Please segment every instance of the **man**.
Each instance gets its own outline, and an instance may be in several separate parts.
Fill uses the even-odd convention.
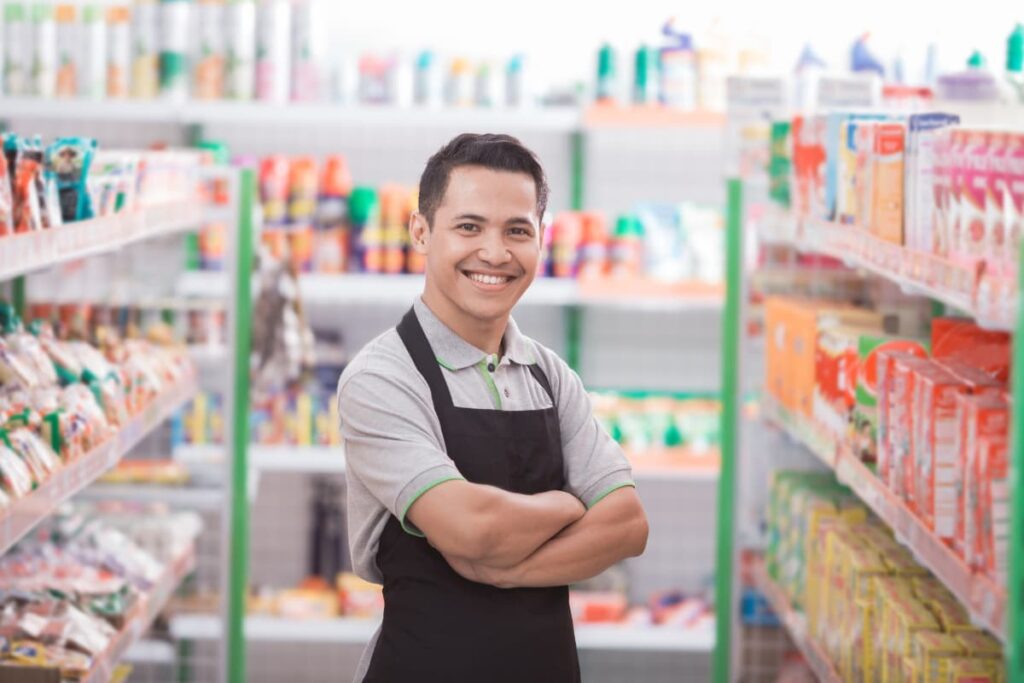
[[[384,584],[384,623],[364,655],[356,680],[366,683],[444,682],[449,683],[570,683],[581,680],[566,585],[592,577],[626,557],[642,554],[649,529],[623,453],[594,419],[582,381],[553,352],[521,334],[509,313],[536,276],[542,251],[541,224],[549,188],[535,155],[510,136],[461,134],[430,158],[420,180],[419,210],[410,221],[411,246],[426,258],[425,292],[397,326],[368,344],[352,361],[339,380],[339,403],[349,476],[348,521],[354,566],[360,577]]]

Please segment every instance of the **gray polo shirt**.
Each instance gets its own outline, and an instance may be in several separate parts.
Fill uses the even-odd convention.
[[[408,533],[422,535],[405,519],[408,509],[419,496],[442,482],[463,478],[448,455],[428,385],[415,366],[394,327],[366,345],[349,364],[339,380],[338,396],[346,458],[349,539],[355,572],[367,581],[383,582],[376,560],[380,536],[390,516],[396,516]],[[579,377],[552,351],[523,335],[510,318],[504,338],[505,355],[499,359],[472,346],[440,321],[419,298],[413,307],[448,385],[454,404],[459,407],[512,411],[551,408],[551,400],[527,368],[536,362],[547,376],[556,399],[561,431],[567,490],[590,507],[612,491],[633,484],[630,466],[622,451],[593,416],[590,400]]]

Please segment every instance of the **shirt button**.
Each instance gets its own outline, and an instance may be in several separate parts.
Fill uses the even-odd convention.
[[[504,396],[507,398],[511,397],[510,396],[510,392],[508,388],[506,387],[504,390]]]
[[[495,372],[495,365],[492,363],[488,363],[487,367],[489,372],[491,372],[491,373]]]

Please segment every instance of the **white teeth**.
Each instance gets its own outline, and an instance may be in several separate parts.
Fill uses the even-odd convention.
[[[493,285],[502,284],[508,281],[511,278],[504,276],[493,276],[474,273],[468,274],[470,278],[480,283]]]

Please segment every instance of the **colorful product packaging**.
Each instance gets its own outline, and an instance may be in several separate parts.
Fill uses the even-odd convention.
[[[953,256],[972,261],[983,258],[987,251],[988,234],[987,225],[987,212],[990,165],[990,156],[992,137],[988,131],[970,130],[966,135],[961,182],[959,194],[960,205],[959,242]]]
[[[906,130],[903,123],[878,123],[874,128],[873,151],[870,192],[870,227],[876,236],[885,241],[900,245],[904,244],[904,150]]]
[[[129,76],[132,60],[132,50],[130,32],[130,15],[129,8],[125,6],[112,6],[107,9],[106,19],[107,23],[106,63],[106,97],[113,99],[121,99],[129,96]]]
[[[251,100],[255,92],[256,10],[255,0],[227,0],[225,19],[226,52],[225,69],[225,95],[228,99],[241,100]]]
[[[914,433],[914,417],[913,412],[914,382],[917,370],[930,367],[931,361],[926,359],[913,357],[896,358],[893,368],[892,386],[889,411],[889,440],[890,458],[888,487],[913,509],[914,505],[914,489],[908,486],[913,471]]]
[[[950,114],[930,112],[910,115],[907,121],[907,136],[904,184],[905,188],[904,219],[907,247],[929,253],[935,252],[932,234],[934,230],[938,205],[935,195],[936,175],[936,151],[938,139],[937,131],[959,123],[959,116]]]
[[[68,4],[57,4],[54,9],[54,14],[56,25],[57,66],[55,92],[56,96],[68,98],[78,95],[78,75],[80,50],[79,35],[75,6]]]
[[[957,657],[961,657],[967,652],[957,638],[950,634],[931,631],[926,631],[915,634],[912,646],[912,655],[914,659],[914,666],[917,676],[913,681],[939,681],[944,662]]]
[[[1009,422],[1009,405],[1002,396],[986,394],[959,394],[957,407],[960,435],[958,446],[958,494],[954,546],[971,568],[980,568],[983,562],[982,504],[978,462],[980,440],[988,438],[1006,438]]]
[[[132,97],[139,99],[154,99],[159,91],[160,76],[159,59],[160,50],[159,31],[160,5],[154,0],[136,0],[133,6],[131,32],[132,57],[131,88]]]
[[[983,571],[1002,585],[1006,583],[1007,569],[1007,555],[1009,544],[1010,509],[1008,440],[1001,436],[979,438],[977,460],[980,471],[978,477],[981,488],[981,510],[982,518],[980,526],[982,534],[981,545]]]

